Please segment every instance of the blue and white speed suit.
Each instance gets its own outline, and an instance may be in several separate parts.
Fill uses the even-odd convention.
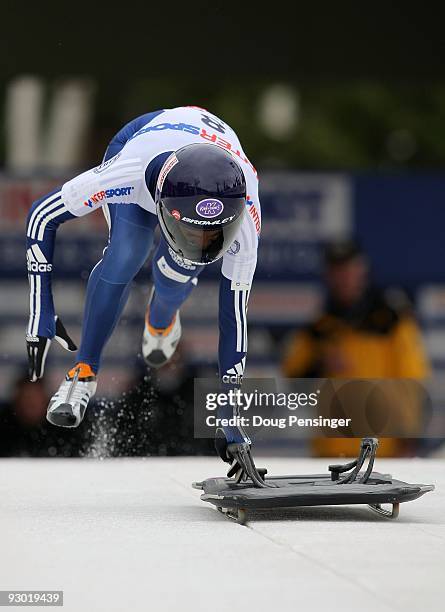
[[[77,361],[89,364],[96,373],[99,369],[102,351],[120,316],[127,299],[132,280],[145,262],[152,247],[154,232],[158,222],[154,198],[159,172],[170,153],[191,143],[211,143],[230,151],[240,164],[245,174],[248,195],[245,215],[239,232],[230,249],[223,257],[219,297],[219,374],[243,374],[247,348],[247,306],[257,258],[257,249],[261,223],[257,173],[244,153],[236,134],[227,124],[207,111],[196,107],[182,107],[152,112],[137,118],[122,128],[111,141],[102,164],[81,174],[33,204],[27,219],[27,254],[30,288],[30,313],[28,336],[54,337],[55,331],[51,276],[56,231],[60,224],[102,208],[109,227],[109,242],[102,258],[91,272],[88,283],[83,322],[82,336]],[[188,296],[204,266],[195,265],[182,261],[162,238],[151,263],[155,292],[150,311],[150,324],[156,328],[163,328],[169,325],[176,311]]]

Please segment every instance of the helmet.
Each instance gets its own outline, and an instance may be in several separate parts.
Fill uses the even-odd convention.
[[[216,145],[206,144],[190,144],[176,151],[167,158],[158,176],[155,198],[158,217],[163,236],[171,248],[182,258],[199,265],[211,263],[221,257],[230,247],[240,227],[245,210],[246,196],[246,184],[244,174],[238,163],[229,152]]]

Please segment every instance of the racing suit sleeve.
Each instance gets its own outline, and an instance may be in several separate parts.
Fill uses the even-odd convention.
[[[248,197],[246,210],[240,230],[236,238],[223,258],[219,297],[219,372],[223,383],[228,381],[233,384],[235,376],[240,381],[244,372],[247,350],[247,307],[257,260],[257,251],[261,222],[259,201],[257,197],[252,199]]]
[[[53,338],[55,334],[55,316],[51,284],[55,238],[56,232],[60,224],[77,217],[70,212],[63,199],[60,187],[34,202],[28,214],[26,224],[26,253],[30,293],[29,307],[30,311],[27,332],[27,336],[36,338],[38,336]]]

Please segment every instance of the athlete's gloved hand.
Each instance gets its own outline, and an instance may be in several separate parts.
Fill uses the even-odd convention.
[[[52,339],[42,336],[27,336],[26,340],[28,357],[28,362],[29,378],[32,383],[43,377],[46,358]],[[55,320],[55,338],[64,349],[75,352],[78,348],[68,334],[61,320],[56,315]]]
[[[234,458],[229,451],[228,446],[233,443],[238,444],[251,444],[249,437],[240,424],[233,424],[233,425],[222,427],[218,427],[215,432],[215,449],[220,458],[225,462],[232,463]],[[229,403],[224,406],[219,406],[217,413],[217,418],[231,420],[235,417],[240,417],[240,407],[235,399],[236,406]],[[230,391],[235,391],[239,389],[239,385],[226,382],[223,377],[221,384],[222,392],[228,393]]]
[[[217,428],[215,434],[215,438],[214,442],[216,451],[218,455],[223,461],[227,463],[231,463],[233,459],[228,453],[228,444],[227,439],[222,428]]]

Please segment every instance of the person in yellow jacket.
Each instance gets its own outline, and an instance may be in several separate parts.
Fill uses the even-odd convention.
[[[366,257],[356,242],[351,240],[335,242],[327,246],[325,253],[327,300],[324,313],[311,324],[294,334],[282,365],[284,376],[291,378],[302,378],[309,377],[350,379],[357,378],[382,378],[387,379],[408,378],[420,380],[428,378],[430,369],[418,326],[407,300],[401,291],[389,290],[383,291],[372,286],[369,281],[369,267]],[[313,441],[313,452],[319,456],[353,456],[357,454],[357,440],[344,438],[318,438]],[[409,440],[381,438],[379,450],[379,456],[396,456],[406,454],[410,447]],[[400,400],[400,419],[422,419],[421,398],[411,396],[409,407]]]

